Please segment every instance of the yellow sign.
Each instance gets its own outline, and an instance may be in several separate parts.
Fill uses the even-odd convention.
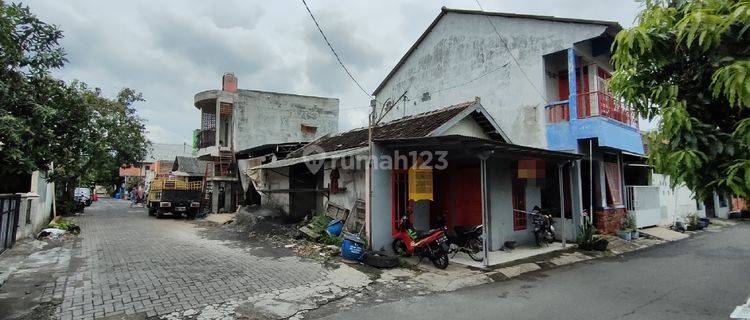
[[[417,201],[420,200],[433,200],[433,171],[431,168],[423,166],[413,166],[408,169],[408,184],[409,200]]]

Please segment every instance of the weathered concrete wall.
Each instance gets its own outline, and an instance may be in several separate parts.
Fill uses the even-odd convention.
[[[365,200],[366,192],[365,170],[345,169],[339,167],[339,174],[338,185],[340,189],[345,188],[346,190],[335,193],[330,193],[325,205],[329,202],[342,206],[347,209],[352,210],[357,199]],[[331,179],[330,178],[330,174],[332,169],[331,160],[326,161],[323,181],[326,188],[329,188]]]
[[[266,193],[261,191],[268,190],[289,189],[289,167],[281,167],[283,168],[262,169],[260,186],[261,192],[260,191],[262,205],[278,209],[286,213],[289,213],[289,202],[290,200],[289,193],[285,192],[273,193]]]
[[[372,248],[375,250],[390,250],[392,241],[392,213],[391,209],[392,205],[391,180],[391,170],[377,168],[372,170],[372,215],[371,236]],[[373,151],[373,155],[377,157],[383,156],[387,151],[380,145],[374,143]]]
[[[398,117],[404,114],[415,114],[448,105],[481,97],[482,103],[514,143],[546,149],[544,111],[545,100],[539,95],[545,95],[545,75],[543,55],[573,47],[574,43],[600,35],[605,31],[605,26],[516,18],[490,17],[498,31],[502,34],[533,86],[529,82],[510,56],[485,16],[456,13],[447,13],[377,95],[379,102],[391,98],[396,99],[406,90],[408,101],[390,113],[390,117]]]
[[[483,138],[488,139],[489,138],[481,127],[476,122],[476,121],[469,117],[467,117],[460,121],[455,125],[444,132],[442,135],[460,135],[474,137]]]
[[[17,233],[16,239],[20,239],[29,237],[33,237],[51,221],[53,212],[54,183],[48,183],[46,180],[46,174],[42,172],[36,171],[32,175],[31,192],[22,195]]]
[[[234,97],[235,104],[233,117],[234,147],[235,151],[246,149],[267,144],[278,143],[311,141],[324,135],[338,132],[338,113],[339,103],[338,99],[248,90],[238,90]],[[316,134],[305,134],[301,129],[302,125],[316,127]]]
[[[489,158],[487,161],[487,179],[489,185],[490,227],[488,230],[491,242],[489,250],[496,250],[500,249],[505,241],[512,240],[511,234],[513,226],[512,213],[512,200],[511,171],[512,167],[509,161]]]
[[[660,194],[661,220],[661,225],[671,225],[677,220],[685,222],[688,214],[694,213],[701,217],[706,217],[705,207],[702,204],[699,210],[692,191],[684,184],[679,185],[674,188],[670,187],[670,180],[669,176],[653,173],[651,179],[651,186],[659,186]]]
[[[722,205],[719,201],[719,197],[717,193],[713,193],[715,209],[716,217],[726,219],[730,218],[729,217],[730,206],[731,202],[729,197],[725,197],[725,201],[723,207]]]

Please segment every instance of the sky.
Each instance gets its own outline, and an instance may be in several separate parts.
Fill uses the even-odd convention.
[[[146,120],[149,140],[156,143],[191,143],[191,132],[200,126],[200,113],[193,105],[193,97],[197,92],[220,88],[221,74],[234,71],[240,88],[340,98],[340,131],[366,125],[369,98],[355,85],[338,64],[318,32],[300,0],[254,1],[170,1],[30,0],[24,1],[39,18],[48,23],[58,25],[64,33],[62,44],[67,54],[68,63],[53,74],[66,81],[79,80],[100,88],[104,94],[112,97],[124,86],[142,92],[146,101],[136,104],[139,115]],[[381,0],[377,1],[307,0],[308,4],[343,61],[370,94],[437,15],[442,7],[469,9],[478,9],[476,1]],[[625,27],[632,26],[640,4],[631,0],[485,0],[480,2],[486,11],[494,11],[616,21]]]

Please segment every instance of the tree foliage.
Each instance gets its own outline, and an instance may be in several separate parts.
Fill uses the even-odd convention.
[[[750,0],[703,0],[699,1],[669,0],[647,0],[635,26],[619,33],[615,38],[613,60],[616,70],[610,82],[610,88],[643,117],[658,120],[658,127],[648,135],[650,162],[658,172],[671,175],[673,184],[684,183],[701,198],[712,192],[731,193],[747,197],[750,193]]]
[[[57,27],[46,24],[30,13],[29,9],[20,5],[6,5],[0,1],[0,88],[0,173],[5,174],[22,173],[46,168],[52,160],[49,147],[54,139],[53,129],[59,120],[53,105],[55,101],[50,94],[59,93],[61,83],[49,76],[49,71],[62,66],[65,61],[63,52],[58,43],[63,34]]]
[[[68,84],[51,76],[50,71],[62,67],[65,61],[63,49],[58,45],[63,33],[55,26],[49,25],[39,20],[24,6],[13,4],[8,5],[0,1],[0,61],[2,65],[0,72],[0,176],[50,169],[50,163],[54,166],[50,179],[61,184],[63,194],[72,195],[72,191],[79,183],[87,185],[100,184],[111,184],[117,176],[118,168],[124,165],[136,164],[144,158],[149,143],[145,137],[145,127],[142,119],[138,117],[133,104],[144,100],[141,94],[129,88],[122,89],[115,98],[102,97],[99,89],[90,89],[86,84],[75,81]]]

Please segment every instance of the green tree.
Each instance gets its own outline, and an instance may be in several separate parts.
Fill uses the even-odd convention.
[[[15,4],[8,5],[0,0],[0,79],[0,175],[24,173],[39,169],[46,169],[53,159],[48,147],[57,139],[52,132],[59,119],[56,113],[55,101],[46,94],[61,90],[62,83],[49,76],[49,71],[62,66],[65,61],[63,50],[59,46],[58,42],[62,37],[61,31],[55,26],[49,25],[39,20],[25,7]]]
[[[648,135],[650,162],[658,172],[670,175],[674,184],[684,183],[702,198],[713,191],[750,197],[750,60],[750,1],[719,0],[686,1],[682,0],[646,1],[635,26],[619,33],[615,38],[613,61],[616,71],[610,81],[610,88],[643,117],[657,120],[658,127]]]
[[[81,82],[65,83],[52,77],[49,71],[62,67],[65,61],[63,49],[58,45],[63,33],[55,26],[49,25],[36,18],[27,7],[15,4],[7,4],[0,0],[0,104],[0,177],[27,174],[35,170],[49,170],[52,163],[54,167],[49,178],[57,183],[57,189],[63,211],[71,200],[75,186],[100,184],[111,185],[116,182],[119,167],[140,162],[145,156],[149,143],[145,136],[145,128],[143,120],[139,118],[133,104],[144,100],[141,94],[129,88],[122,89],[115,98],[104,98],[98,89],[93,90]]]
[[[58,138],[51,146],[51,152],[58,154],[51,179],[57,182],[61,202],[66,204],[62,206],[67,208],[76,186],[111,185],[117,184],[119,167],[139,163],[145,156],[150,143],[145,136],[145,127],[142,119],[138,117],[133,106],[134,102],[143,101],[141,94],[127,88],[120,91],[114,100],[101,96],[99,90],[90,90],[84,83],[73,83],[59,99],[61,110],[65,110],[66,125],[56,127],[55,134]]]

